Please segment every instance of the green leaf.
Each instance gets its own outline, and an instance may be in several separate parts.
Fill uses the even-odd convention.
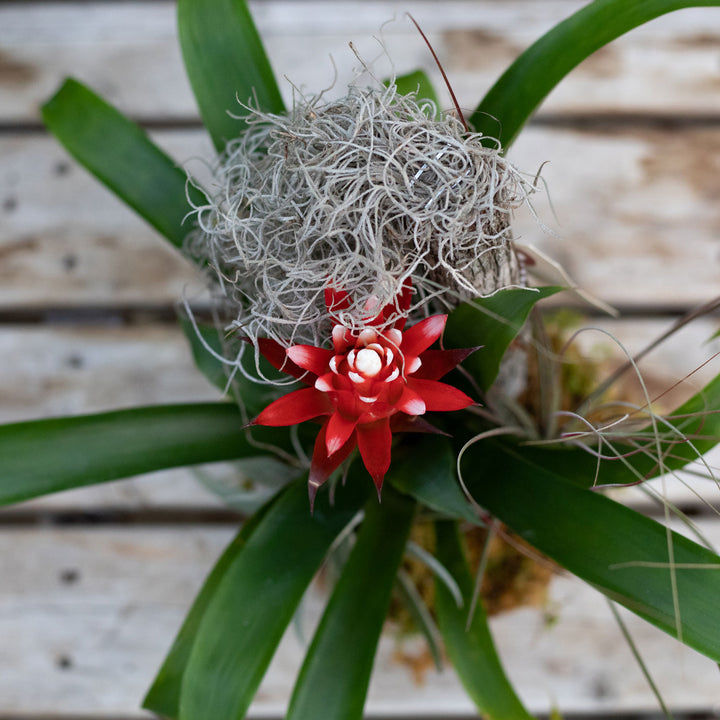
[[[476,443],[463,456],[463,478],[476,501],[536,548],[608,596],[673,636],[678,636],[676,621],[681,629],[681,641],[715,660],[720,660],[720,626],[717,622],[717,599],[720,595],[720,558],[709,550],[668,530],[664,526],[597,493],[580,487],[557,475],[552,468],[530,463],[515,449],[495,443],[495,452],[485,452],[490,443]],[[668,569],[671,557],[674,570]]]
[[[258,358],[260,371],[264,377],[279,381],[283,385],[275,385],[253,381],[248,376],[257,377],[256,361],[252,345],[248,344],[240,362],[245,372],[235,371],[233,377],[233,395],[242,405],[248,419],[255,417],[263,409],[280,396],[300,387],[300,383],[288,383],[289,376],[277,371],[262,355]],[[198,368],[212,384],[223,392],[228,391],[228,376],[233,367],[222,362],[214,356],[213,352],[223,356],[228,355],[223,350],[223,342],[215,326],[194,322],[189,319],[181,319],[180,324],[190,345],[195,363]]]
[[[405,438],[403,443],[393,450],[393,472],[389,480],[398,490],[413,497],[422,504],[436,511],[454,518],[461,518],[474,524],[483,524],[475,511],[460,489],[456,473],[456,457],[449,438],[441,436],[422,436],[422,438]]]
[[[463,362],[463,367],[471,373],[483,390],[489,389],[497,376],[501,361],[508,347],[521,330],[531,310],[537,302],[562,290],[558,287],[547,287],[538,289],[512,288],[504,289],[487,298],[481,298],[460,305],[449,316],[444,334],[444,342],[447,347],[464,347],[481,346],[481,348]]]
[[[269,510],[226,569],[203,614],[182,680],[180,711],[180,719],[211,718],[215,720],[239,720],[243,718],[275,650],[305,591],[335,538],[359,510],[369,493],[370,479],[352,478],[345,487],[337,487],[334,505],[329,502],[330,492],[318,493],[314,514],[310,514],[306,482],[294,482]]]
[[[439,101],[431,80],[423,70],[416,70],[416,71],[396,77],[395,82],[397,89],[399,95],[407,95],[411,93],[417,93],[417,98],[420,100],[426,99],[432,101],[439,109]],[[388,85],[389,81],[384,83]]]
[[[237,407],[228,403],[156,406],[82,416],[15,423],[0,427],[0,505],[7,504],[54,492],[108,481],[167,468],[271,454],[250,441]],[[279,433],[271,428],[253,428],[253,436],[267,443],[289,444],[286,433]]]
[[[475,130],[498,140],[503,148],[507,149],[529,118],[553,88],[575,67],[594,52],[630,30],[668,12],[688,7],[720,6],[720,0],[595,0],[553,28],[521,54],[489,91],[468,121]]]
[[[227,393],[228,378],[224,364],[214,354],[223,355],[223,348],[220,336],[214,325],[209,325],[191,321],[190,319],[181,317],[179,320],[180,326],[190,346],[195,365],[211,384],[224,393]]]
[[[698,458],[698,454],[704,454],[720,442],[720,374],[694,396],[670,414],[667,419],[670,426],[677,429],[681,435],[674,436],[679,444],[673,446],[668,457],[663,458],[663,468],[667,470],[675,470]],[[667,425],[659,424],[659,432],[667,431]]]
[[[396,591],[411,619],[416,630],[422,634],[427,644],[436,669],[442,671],[443,665],[441,636],[432,615],[421,594],[416,587],[410,575],[400,568],[397,575]]]
[[[187,72],[204,122],[218,151],[222,151],[228,141],[240,137],[247,124],[229,114],[247,114],[239,103],[248,104],[263,111],[278,114],[283,113],[285,108],[269,62],[247,6],[244,0],[215,0],[210,8],[205,0],[178,0],[178,27],[180,43]]]
[[[180,249],[190,225],[184,220],[191,209],[188,197],[193,204],[200,205],[208,202],[203,192],[188,182],[186,172],[153,143],[141,128],[76,80],[68,79],[42,109],[42,117],[49,130],[54,134],[72,156],[173,244]]]
[[[239,554],[258,525],[278,499],[277,494],[244,523],[240,531],[226,549],[205,581],[166,658],[143,702],[143,707],[160,715],[171,718],[178,718],[180,709],[180,697],[182,680],[200,624],[206,610],[226,572],[236,561]]]
[[[365,518],[350,556],[336,585],[307,654],[293,692],[286,720],[315,720],[319,718],[341,718],[345,720],[361,720],[376,648],[389,605],[393,586],[413,519],[415,503],[386,484],[380,504],[374,497],[365,505]]]
[[[600,450],[606,457],[598,463],[596,456],[578,447],[556,446],[519,446],[513,450],[521,457],[526,467],[534,466],[540,473],[546,468],[552,468],[554,473],[581,487],[630,484],[642,479],[651,479],[665,473],[679,470],[689,463],[697,460],[720,442],[720,375],[704,388],[657,424],[657,429],[665,438],[660,444],[661,459],[658,458],[658,447],[650,427],[645,428],[641,437],[636,429],[630,436],[635,438],[635,443],[621,436],[613,440],[614,452],[623,457],[613,457],[613,453],[606,444]],[[503,452],[501,444],[483,443],[485,459]],[[644,448],[643,452],[637,452],[637,444]]]
[[[465,688],[480,712],[495,720],[532,720],[532,716],[528,713],[515,693],[504,671],[495,647],[481,601],[476,605],[470,627],[466,628],[468,613],[473,593],[473,580],[462,549],[457,523],[448,521],[436,522],[436,553],[439,561],[446,567],[456,580],[462,592],[464,602],[463,607],[459,608],[450,592],[442,582],[435,580],[435,605],[439,625],[448,655]]]

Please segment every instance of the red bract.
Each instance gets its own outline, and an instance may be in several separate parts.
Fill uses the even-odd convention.
[[[308,345],[296,345],[285,349],[275,341],[264,339],[259,342],[259,350],[274,366],[306,383],[309,387],[292,392],[275,401],[262,411],[253,423],[270,426],[286,426],[321,417],[325,418],[315,443],[309,478],[309,492],[312,505],[317,490],[357,446],[364,464],[380,493],[384,477],[390,465],[392,432],[413,419],[430,411],[451,411],[465,408],[475,402],[456,387],[437,381],[475,350],[430,350],[430,346],[442,335],[447,315],[436,315],[423,320],[404,331],[404,317],[388,325],[387,321],[394,314],[405,312],[410,304],[410,288],[406,286],[395,303],[385,307],[359,331],[352,331],[339,322],[337,313],[349,307],[348,294],[330,290],[326,292],[326,303],[333,322],[331,350]]]

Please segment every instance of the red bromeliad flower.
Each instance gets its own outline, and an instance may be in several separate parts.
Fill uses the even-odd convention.
[[[325,418],[315,443],[309,478],[309,492],[312,505],[317,490],[357,446],[379,493],[390,463],[392,431],[412,428],[414,419],[429,411],[451,411],[465,408],[475,402],[463,392],[438,380],[476,349],[442,350],[428,348],[441,336],[447,320],[447,315],[437,315],[426,318],[404,331],[405,320],[402,316],[388,326],[388,320],[394,313],[407,311],[410,303],[410,288],[407,284],[398,296],[397,303],[387,305],[359,331],[352,331],[341,323],[335,313],[348,308],[350,303],[348,293],[326,290],[325,301],[333,322],[332,349],[297,344],[286,349],[274,340],[264,339],[259,340],[259,350],[275,367],[310,386],[291,392],[272,403],[259,414],[253,424],[269,426],[286,426],[321,417]],[[422,429],[432,429],[427,423]]]

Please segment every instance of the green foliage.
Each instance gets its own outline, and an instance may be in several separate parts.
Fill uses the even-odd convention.
[[[46,125],[73,157],[85,167],[99,180],[163,235],[177,248],[181,248],[190,226],[185,219],[191,209],[188,200],[197,205],[205,204],[206,198],[202,191],[188,181],[185,171],[153,143],[141,128],[76,80],[68,79],[42,109],[42,116]]]
[[[372,486],[369,479],[356,478],[344,488],[336,488],[334,505],[330,503],[328,491],[318,493],[314,513],[310,515],[306,483],[294,482],[268,510],[242,546],[220,559],[221,568],[209,578],[205,599],[201,596],[197,613],[201,614],[184,672],[174,674],[173,692],[165,696],[174,699],[180,682],[179,720],[194,720],[205,717],[215,720],[239,720],[243,718],[277,646],[305,591],[336,537],[360,509]],[[170,667],[177,667],[187,654],[181,647],[177,661],[170,657]],[[156,682],[163,683],[162,675]],[[186,637],[193,634],[192,627]]]
[[[720,0],[595,0],[553,28],[522,53],[505,72],[485,96],[468,121],[475,130],[500,141],[501,147],[508,149],[521,129],[544,99],[573,68],[596,51],[630,30],[666,13],[686,7],[720,6]]]
[[[212,569],[184,622],[154,682],[143,702],[143,707],[164,717],[175,718],[179,717],[182,680],[199,627],[205,613],[228,569],[236,563],[239,554],[258,525],[279,497],[275,496],[246,522]]]
[[[459,306],[449,316],[444,335],[445,344],[449,347],[469,347],[478,346],[482,348],[464,361],[463,367],[471,373],[481,389],[488,390],[497,376],[501,361],[507,349],[523,327],[531,310],[537,302],[562,290],[556,287],[548,287],[535,289],[515,288],[504,289],[489,297],[477,299]]]
[[[244,0],[213,0],[211,8],[206,0],[178,0],[178,32],[185,65],[203,120],[217,150],[222,151],[228,141],[237,138],[245,127],[244,122],[232,116],[246,114],[240,103],[271,113],[283,113],[285,108],[269,62],[247,6]]]
[[[217,356],[224,356],[222,340],[218,331],[213,325],[192,322],[188,319],[181,319],[180,324],[190,346],[196,366],[214,386],[224,393],[232,389],[234,396],[242,406],[248,420],[252,419],[264,408],[281,395],[299,388],[299,383],[288,384],[288,376],[275,369],[261,355],[257,360],[263,377],[280,381],[284,384],[279,386],[253,381],[250,377],[257,377],[256,359],[253,346],[248,344],[240,361],[242,370],[229,363],[223,363]],[[232,373],[232,385],[229,381]]]
[[[532,716],[528,713],[515,693],[503,669],[492,639],[482,603],[477,602],[469,628],[467,624],[473,590],[473,580],[464,555],[456,523],[448,521],[436,522],[436,551],[438,559],[451,573],[460,587],[464,601],[462,607],[458,606],[447,587],[437,579],[435,585],[435,604],[439,625],[448,655],[466,690],[481,712],[494,720],[532,720]]]
[[[350,556],[334,589],[305,659],[292,695],[286,720],[315,720],[319,718],[342,718],[346,720],[361,720],[376,648],[388,609],[392,590],[412,521],[415,508],[414,502],[386,487],[381,502],[372,497],[365,506],[365,517]]]
[[[670,531],[664,526],[593,491],[580,487],[556,473],[552,465],[541,466],[525,460],[522,448],[512,448],[498,443],[482,442],[469,447],[462,460],[463,479],[475,500],[529,543],[611,598],[708,657],[720,661],[720,626],[714,621],[720,589],[720,557],[703,547]]]
[[[456,456],[448,437],[438,436],[422,436],[405,442],[394,451],[393,472],[389,480],[399,490],[413,497],[424,506],[449,517],[460,518],[474,524],[481,524],[476,512],[468,502],[460,489],[456,476]]]
[[[7,504],[46,494],[168,468],[268,454],[250,442],[237,407],[227,403],[156,406],[82,416],[30,421],[0,426],[0,504]],[[283,433],[257,433],[267,441],[287,442]]]

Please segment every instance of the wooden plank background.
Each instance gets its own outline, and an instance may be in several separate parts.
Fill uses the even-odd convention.
[[[205,400],[217,394],[194,370],[182,336],[171,322],[173,306],[184,296],[202,302],[202,289],[189,265],[81,169],[42,129],[37,109],[67,74],[80,78],[148,127],[156,141],[195,173],[213,153],[199,121],[177,48],[173,2],[152,0],[40,1],[0,2],[0,420],[4,422],[151,403]],[[620,320],[592,319],[635,353],[685,311],[720,293],[720,7],[677,12],[623,37],[582,64],[551,96],[512,149],[511,160],[531,175],[542,165],[548,191],[533,202],[546,231],[526,212],[518,213],[515,230],[523,242],[538,245],[560,261],[582,287],[626,312]],[[231,513],[185,469],[67,493],[2,510],[0,524],[0,717],[28,720],[41,717],[142,717],[138,702],[204,576],[236,525]],[[411,0],[407,2],[259,0],[251,5],[288,101],[294,84],[311,94],[332,84],[336,65],[338,93],[358,65],[347,44],[351,40],[380,75],[423,67],[442,86],[426,47],[403,14],[410,10],[429,36],[464,107],[471,109],[506,65],[540,34],[583,4],[575,0]],[[658,708],[600,596],[567,576],[556,577],[545,607],[516,610],[492,622],[506,665],[532,710],[546,713],[554,703],[569,714],[654,716]],[[451,673],[412,673],[425,662],[420,649],[385,637],[368,704],[368,716],[465,717],[472,709]],[[629,616],[628,622],[670,707],[699,719],[720,712],[720,678],[714,665]],[[720,324],[716,313],[662,346],[642,366],[654,388],[667,388],[712,357],[720,344],[705,342]],[[285,703],[303,646],[290,631],[254,705],[254,717],[277,717]],[[669,488],[672,499],[696,513],[705,533],[720,544],[718,516],[677,483]],[[596,330],[579,338],[585,352],[621,356],[618,346]],[[717,358],[680,389],[686,394],[720,370]],[[303,609],[307,636],[320,603],[318,590]],[[718,507],[717,488],[703,487],[703,494]]]

